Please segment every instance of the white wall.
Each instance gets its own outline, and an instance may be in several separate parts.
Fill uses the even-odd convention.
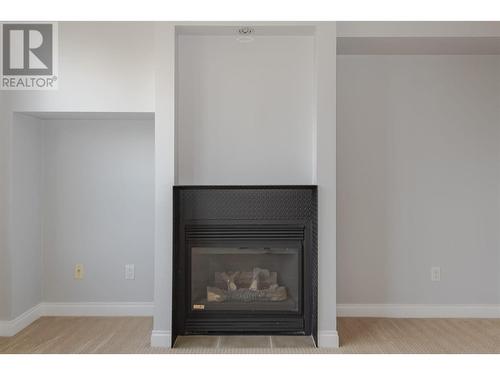
[[[338,303],[446,304],[500,304],[500,231],[500,56],[339,56],[337,61],[338,193]],[[430,282],[430,266],[441,266],[442,282]]]
[[[6,126],[11,120],[12,115],[8,110],[8,99],[4,92],[0,92],[0,320],[9,320],[11,315],[11,294],[10,265],[9,240],[9,219],[10,185],[10,153],[11,139],[10,126]]]
[[[316,28],[315,45],[315,102],[316,106],[315,123],[313,134],[315,138],[315,167],[313,171],[318,190],[318,339],[320,347],[338,347],[339,341],[337,330],[336,313],[337,296],[336,289],[337,268],[336,263],[336,163],[336,106],[331,104],[336,102],[336,23],[323,23]]]
[[[369,38],[378,37],[449,37],[465,38],[484,37],[490,38],[500,36],[500,22],[496,21],[460,21],[446,22],[424,21],[340,21],[337,24],[337,34],[339,38],[348,37],[367,37]]]
[[[12,250],[10,260],[10,265],[12,294],[11,317],[16,317],[36,305],[42,302],[42,289],[41,282],[42,278],[41,265],[42,254],[41,211],[41,184],[42,164],[41,160],[42,150],[41,121],[29,116],[15,114],[15,125],[12,130],[11,157],[12,164],[10,181],[11,191],[10,247]]]
[[[44,120],[44,166],[43,199],[44,205],[43,228],[43,302],[153,302],[154,223],[154,120]],[[73,280],[74,266],[77,262],[84,264],[85,276],[83,280]],[[135,264],[135,280],[124,280],[124,266],[129,263]]]
[[[132,112],[154,112],[154,95],[155,83],[154,60],[154,24],[146,22],[59,22],[59,89],[54,91],[12,91],[8,94],[11,100],[11,109],[17,111],[49,111]]]
[[[52,112],[65,111],[110,112],[155,112],[155,53],[154,24],[141,22],[60,22],[59,27],[59,87],[58,91],[16,92],[0,92],[0,319],[11,319],[12,275],[10,264],[11,254],[15,250],[9,248],[9,216],[11,201],[10,193],[11,149],[10,140],[13,124],[13,111],[45,111]]]
[[[92,120],[42,120],[16,113],[12,134],[11,203],[10,241],[11,259],[10,265],[12,301],[10,317],[16,317],[41,302],[153,302],[154,226],[154,120],[100,120],[96,118]],[[124,280],[124,264],[135,263],[135,280]],[[74,266],[77,262],[84,264],[85,276],[83,280],[73,280]]]
[[[155,26],[155,72],[156,76],[155,99],[156,103],[155,122],[155,248],[154,257],[155,261],[154,276],[154,317],[151,346],[171,347],[172,310],[172,274],[173,252],[172,248],[173,238],[173,192],[172,187],[176,182],[175,167],[176,163],[175,152],[175,52],[175,25],[166,23],[160,23]]]
[[[314,78],[314,38],[310,36],[272,36],[256,37],[252,43],[239,43],[234,36],[208,36],[180,35],[178,39],[178,113],[177,117],[178,137],[178,183],[183,184],[308,184],[312,182],[313,166]]]

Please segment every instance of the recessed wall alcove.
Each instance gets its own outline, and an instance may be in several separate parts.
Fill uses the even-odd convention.
[[[239,33],[241,27],[184,27],[178,28],[177,45],[177,171],[178,183],[183,185],[226,184],[311,184],[313,180],[315,111],[314,27],[253,26],[251,35],[244,37]]]
[[[13,313],[16,316],[41,303],[63,304],[80,303],[128,303],[153,301],[154,231],[154,113],[110,113],[24,112],[14,113],[11,137],[11,169],[10,244],[12,249]],[[135,264],[135,281],[124,280],[124,264]],[[76,281],[73,274],[76,264],[83,264],[84,278]]]

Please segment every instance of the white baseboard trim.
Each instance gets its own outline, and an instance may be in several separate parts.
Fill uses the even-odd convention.
[[[96,303],[90,302],[88,303],[42,303],[42,316],[153,316],[153,311],[154,303],[150,302],[128,303]]]
[[[13,336],[41,317],[46,316],[149,316],[153,316],[154,303],[150,302],[128,303],[91,303],[41,303],[35,306],[14,319],[7,321],[0,321],[0,337],[8,337]]]
[[[470,304],[449,304],[445,305],[431,304],[337,304],[337,317],[376,317],[399,318],[500,318],[500,305]]]
[[[40,318],[41,314],[41,305],[36,305],[19,316],[14,319],[7,321],[0,321],[0,337],[9,337],[13,336],[28,326],[35,321]]]
[[[320,330],[318,333],[318,347],[323,348],[338,348],[339,346],[339,339],[338,332],[335,330]]]
[[[171,348],[171,332],[169,331],[153,330],[151,336],[151,347]]]

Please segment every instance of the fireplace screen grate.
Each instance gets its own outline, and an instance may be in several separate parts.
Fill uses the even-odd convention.
[[[191,255],[191,292],[192,310],[268,311],[298,311],[300,291],[300,246],[264,247],[253,247],[201,246],[192,248]]]

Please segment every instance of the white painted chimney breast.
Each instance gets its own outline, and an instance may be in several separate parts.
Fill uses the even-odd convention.
[[[256,36],[252,42],[240,43],[235,36],[218,36],[182,35],[178,38],[178,115],[177,119],[178,143],[178,183],[183,184],[312,184],[314,100],[313,90],[314,74],[314,40],[312,36]]]

